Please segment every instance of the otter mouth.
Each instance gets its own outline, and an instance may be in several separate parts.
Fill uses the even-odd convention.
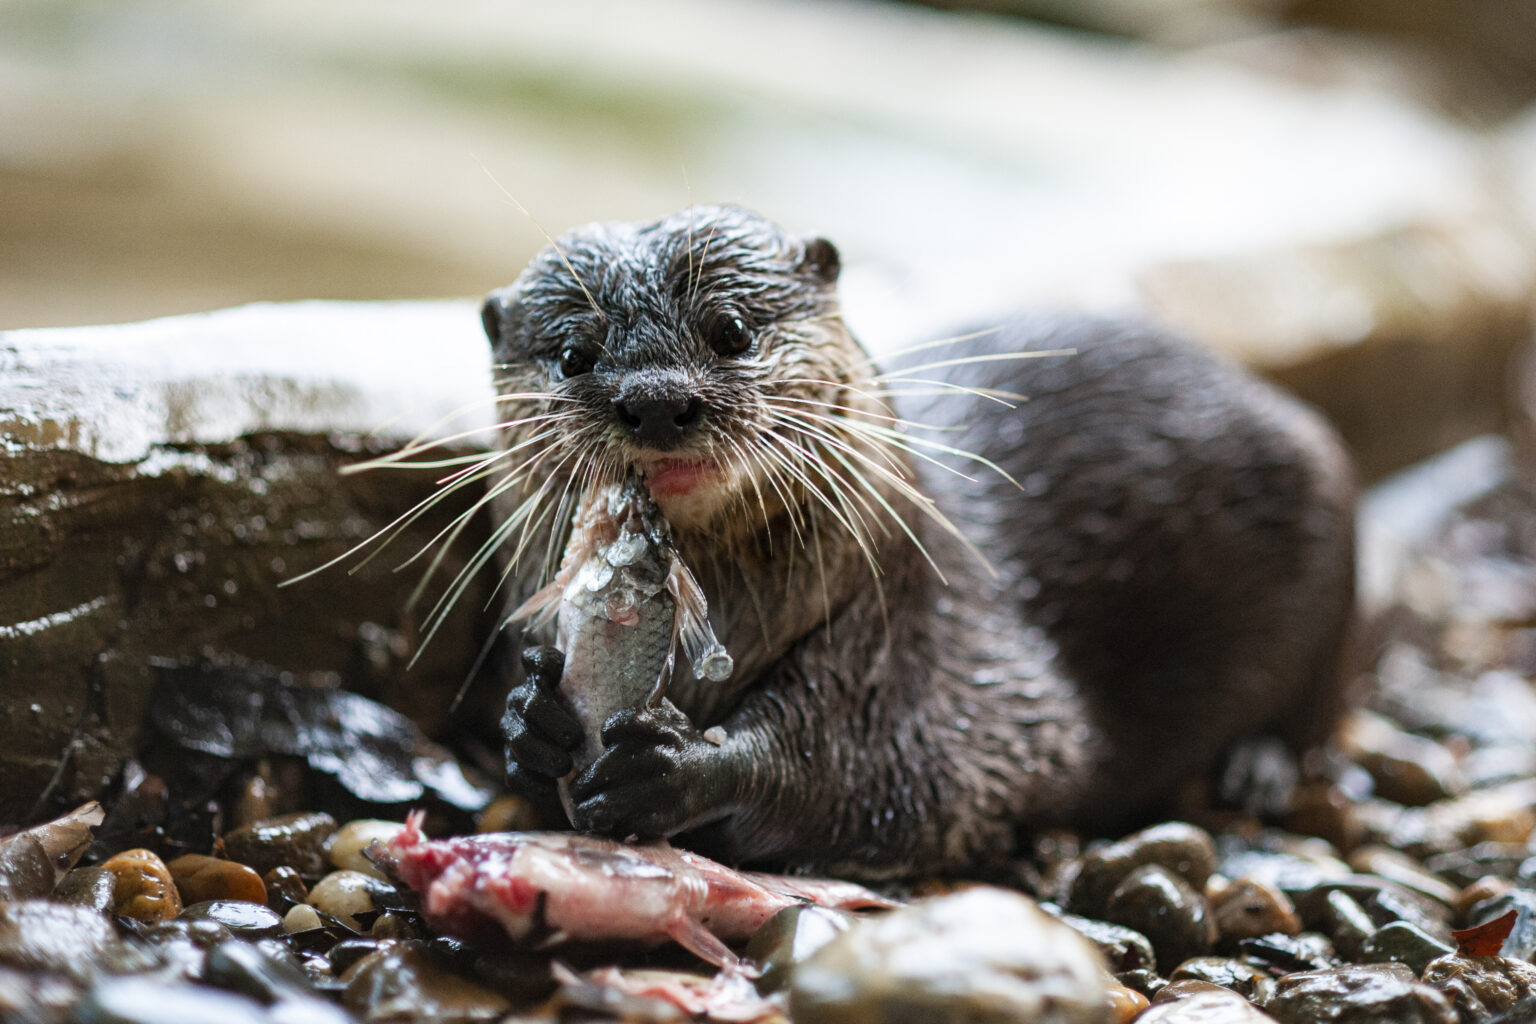
[[[721,481],[722,470],[716,462],[706,459],[698,460],[668,458],[650,462],[641,467],[646,485],[656,500],[682,497]]]

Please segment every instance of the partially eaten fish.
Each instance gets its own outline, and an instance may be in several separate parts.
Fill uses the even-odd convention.
[[[403,831],[376,853],[377,862],[419,894],[422,914],[435,930],[473,942],[507,938],[523,946],[545,946],[565,941],[626,941],[655,945],[671,940],[715,966],[736,968],[738,959],[725,942],[748,938],[773,915],[786,907],[808,903],[846,910],[889,908],[895,904],[854,883],[795,878],[740,872],[662,842],[638,847],[574,833],[493,833],[429,841],[420,830],[422,812],[412,812]]]
[[[566,658],[560,690],[586,733],[583,746],[576,756],[576,771],[586,768],[602,751],[601,730],[608,717],[619,710],[655,705],[663,695],[680,645],[696,678],[720,681],[731,675],[733,660],[712,630],[702,590],[673,547],[669,525],[639,478],[632,476],[619,485],[602,488],[587,497],[579,512],[556,579],[513,612],[512,621],[531,618],[536,626],[555,617],[558,647]]]

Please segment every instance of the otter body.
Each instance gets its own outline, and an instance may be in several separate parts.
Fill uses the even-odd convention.
[[[1244,372],[1146,325],[1101,319],[1028,317],[876,370],[836,314],[837,251],[819,238],[803,242],[744,210],[712,207],[644,226],[602,225],[570,233],[485,305],[485,319],[510,409],[503,433],[509,464],[496,498],[518,602],[537,587],[563,542],[577,494],[637,468],[672,525],[681,553],[705,589],[714,628],[737,662],[729,681],[702,683],[680,668],[660,707],[618,712],[603,727],[604,753],[570,785],[578,826],[617,835],[668,836],[729,860],[816,868],[866,876],[975,870],[1008,857],[1020,829],[1053,824],[1109,829],[1131,823],[1239,741],[1269,733],[1314,740],[1336,706],[1341,656],[1353,601],[1353,492],[1347,458],[1318,417]],[[557,651],[533,647],[507,699],[508,784],[547,800],[582,737],[555,695],[561,669]]]

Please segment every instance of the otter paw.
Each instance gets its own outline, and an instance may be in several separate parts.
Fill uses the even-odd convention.
[[[606,750],[569,787],[575,808],[574,823],[579,829],[619,836],[666,837],[690,829],[721,812],[729,798],[727,765],[719,746],[705,739],[689,718],[665,699],[656,707],[620,711],[609,717],[601,735]]]
[[[561,704],[556,692],[563,673],[563,656],[554,647],[529,647],[522,652],[525,680],[510,691],[501,724],[505,745],[506,783],[513,790],[531,796],[553,791],[554,782],[572,769],[572,754],[582,739],[582,727]]]

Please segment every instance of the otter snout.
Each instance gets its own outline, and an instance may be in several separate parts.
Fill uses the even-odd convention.
[[[666,450],[680,446],[701,418],[704,406],[703,397],[691,384],[674,376],[638,373],[626,379],[612,403],[615,416],[624,429],[640,444],[653,449]]]

